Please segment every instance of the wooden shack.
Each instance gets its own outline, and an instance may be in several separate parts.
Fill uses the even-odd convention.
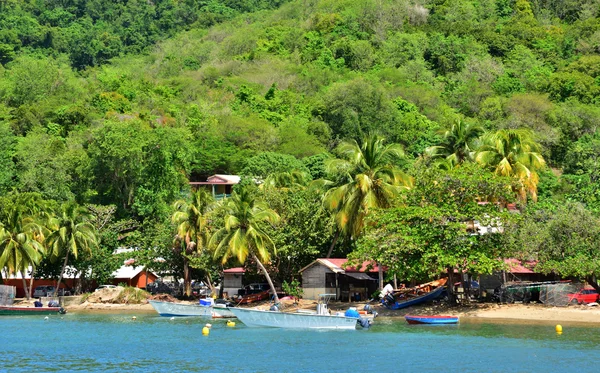
[[[363,301],[369,299],[371,295],[378,289],[378,266],[373,262],[366,262],[358,267],[346,267],[347,259],[343,258],[322,258],[314,261],[310,264],[300,270],[302,277],[303,298],[308,299],[318,299],[318,294],[336,294],[336,299],[346,301]]]
[[[226,269],[222,272],[224,272],[223,283],[223,297],[225,298],[237,295],[238,290],[243,287],[243,277],[245,273],[245,269],[242,267],[235,267],[233,268]]]

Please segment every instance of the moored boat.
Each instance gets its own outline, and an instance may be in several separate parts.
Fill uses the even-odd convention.
[[[169,317],[207,317],[222,318],[235,317],[227,307],[216,307],[197,304],[188,304],[150,300],[148,301],[160,316]]]
[[[443,293],[447,279],[443,278],[438,280],[423,284],[413,288],[403,289],[398,290],[386,295],[381,301],[384,306],[389,309],[394,310],[405,308],[439,298]]]
[[[405,317],[406,321],[410,324],[457,324],[459,320],[459,316],[455,316],[437,315],[433,316],[425,315],[406,315]]]
[[[365,327],[369,327],[369,321],[365,319],[361,319],[356,311],[350,316],[342,313],[331,315],[328,309],[327,304],[329,300],[335,294],[320,294],[316,312],[305,311],[291,312],[284,312],[277,310],[263,310],[243,308],[236,307],[231,309],[234,315],[248,327],[268,327],[283,328],[306,329],[356,329],[357,324]]]
[[[35,307],[13,306],[0,306],[0,315],[51,315],[62,314],[67,313],[65,309],[61,307]]]

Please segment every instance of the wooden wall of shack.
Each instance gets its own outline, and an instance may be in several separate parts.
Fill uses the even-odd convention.
[[[327,267],[317,263],[305,269],[302,273],[302,278],[303,298],[317,300],[319,294],[336,294],[335,300],[350,301],[363,301],[369,298],[372,293],[376,291],[377,287],[377,281],[373,280],[356,279],[350,275],[342,273],[336,273]]]

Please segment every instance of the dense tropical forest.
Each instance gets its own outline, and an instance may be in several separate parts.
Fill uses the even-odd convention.
[[[131,247],[137,263],[189,281],[193,278],[216,284],[224,267],[245,264],[250,272],[268,272],[276,284],[297,285],[298,270],[318,257],[331,256],[375,260],[403,281],[422,280],[456,268],[472,273],[489,273],[503,267],[502,257],[536,260],[536,271],[597,283],[600,247],[600,0],[0,0],[0,266],[8,273],[24,272],[33,265],[35,277],[63,278],[65,270],[74,271],[85,281],[105,282],[125,258],[111,254],[118,247]],[[188,184],[214,174],[235,174],[243,176],[232,197],[216,202],[202,189],[194,193]],[[473,221],[489,228],[489,234],[474,234]]]

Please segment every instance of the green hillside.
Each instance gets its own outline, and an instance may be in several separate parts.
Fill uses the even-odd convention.
[[[538,169],[533,194],[524,191],[532,204],[537,192],[540,205],[580,201],[592,215],[600,214],[600,163],[600,3],[596,0],[207,0],[50,0],[1,0],[0,9],[0,193],[7,198],[15,193],[38,192],[44,200],[116,207],[115,216],[141,232],[169,221],[173,201],[185,195],[188,181],[200,181],[215,173],[234,174],[263,179],[276,172],[308,171],[311,179],[329,177],[323,160],[341,155],[334,150],[341,142],[374,134],[403,146],[406,156],[395,165],[410,175],[417,176],[423,163],[434,166],[425,149],[442,143],[454,124],[477,127],[487,134],[516,130],[526,135],[548,166]],[[311,242],[301,262],[326,253],[334,235],[331,225],[323,224],[320,231],[329,233]],[[294,202],[270,200],[273,205]],[[523,210],[528,198],[520,198]]]

